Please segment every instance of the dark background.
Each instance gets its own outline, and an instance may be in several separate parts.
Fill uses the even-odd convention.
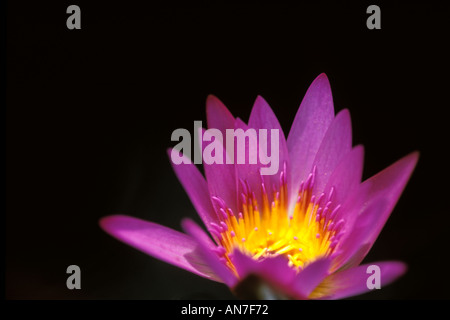
[[[9,1],[7,8],[6,215],[6,297],[10,299],[139,299],[234,298],[225,286],[211,282],[147,256],[108,236],[98,226],[98,219],[117,212],[153,221],[179,230],[182,217],[196,218],[196,213],[171,169],[165,150],[175,144],[169,140],[173,130],[183,127],[193,132],[193,120],[205,120],[205,99],[211,93],[217,95],[235,115],[247,121],[255,96],[261,94],[273,108],[286,134],[308,85],[324,71],[330,79],[336,111],[349,107],[352,116],[354,144],[365,144],[365,179],[412,151],[419,150],[422,156],[411,180],[380,237],[365,261],[397,259],[409,263],[409,272],[394,284],[359,297],[369,299],[418,299],[449,298],[449,262],[448,158],[448,69],[449,7],[445,3],[374,1],[317,2],[307,5],[264,1],[232,2],[191,1],[187,3],[155,2],[144,7],[136,1],[119,4],[108,2],[25,2]],[[66,285],[66,267],[72,264],[81,266],[81,290],[67,290]],[[66,9],[72,3],[81,7],[81,30],[68,30]],[[368,30],[366,9],[372,3],[381,7],[381,30]]]

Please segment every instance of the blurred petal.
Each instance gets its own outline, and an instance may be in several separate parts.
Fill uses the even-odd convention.
[[[211,280],[219,281],[214,272],[205,264],[198,251],[198,245],[192,238],[182,233],[154,223],[131,217],[120,215],[113,215],[101,219],[100,222],[102,229],[112,236],[121,241],[149,255],[166,262]]]
[[[214,273],[218,277],[228,286],[230,287],[234,286],[237,281],[236,277],[228,267],[220,259],[216,252],[212,251],[216,247],[212,241],[209,237],[196,223],[189,219],[184,219],[182,222],[183,229],[194,239],[197,241],[199,249],[199,254],[203,260],[207,265]]]
[[[327,289],[330,294],[324,297],[328,299],[340,299],[364,293],[370,291],[367,285],[367,281],[371,274],[367,272],[369,265],[377,265],[380,269],[380,273],[381,287],[389,284],[405,273],[407,268],[403,262],[390,261],[388,262],[377,262],[363,265],[337,273],[331,275],[326,279],[324,281],[328,287]]]
[[[295,117],[287,139],[287,146],[289,151],[291,172],[292,187],[291,192],[297,192],[301,181],[305,179],[311,170],[314,159],[327,130],[334,117],[334,111],[332,95],[330,85],[327,77],[324,73],[316,78],[307,91],[303,99]]]
[[[173,168],[177,177],[184,188],[197,212],[202,220],[204,224],[208,226],[212,222],[217,222],[217,216],[212,205],[208,189],[208,186],[204,178],[195,165],[188,158],[183,155],[184,162],[178,165],[177,165],[172,162],[171,156],[172,149],[168,149],[168,154]]]

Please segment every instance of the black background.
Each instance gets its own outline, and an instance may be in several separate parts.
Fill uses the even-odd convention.
[[[193,132],[193,120],[205,120],[205,99],[211,93],[217,95],[235,115],[247,121],[254,99],[260,93],[272,106],[286,134],[308,85],[323,71],[330,79],[336,111],[348,107],[352,116],[354,144],[365,144],[365,179],[412,151],[419,150],[422,156],[411,180],[380,237],[365,261],[397,259],[409,263],[409,272],[387,288],[358,297],[368,299],[416,299],[449,298],[449,219],[447,190],[448,106],[448,5],[429,2],[343,1],[338,3],[318,1],[313,4],[262,1],[234,2],[151,2],[144,6],[136,1],[113,4],[109,2],[16,2],[7,3],[6,209],[6,297],[10,299],[157,299],[234,298],[225,286],[201,278],[147,256],[109,237],[98,226],[98,219],[117,212],[153,221],[179,230],[182,217],[196,218],[196,213],[172,171],[166,153],[173,129],[185,128]],[[72,264],[80,265],[82,272],[82,290],[66,289],[66,267]],[[81,7],[81,30],[68,30],[66,9],[72,3]],[[368,30],[366,9],[372,3],[381,7],[381,30]]]

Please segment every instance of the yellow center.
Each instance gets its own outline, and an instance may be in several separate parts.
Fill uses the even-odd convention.
[[[230,269],[235,270],[230,258],[233,250],[237,249],[257,260],[284,254],[288,259],[289,265],[299,271],[307,265],[318,258],[329,255],[333,252],[337,242],[337,234],[342,224],[333,222],[339,207],[335,205],[331,211],[331,202],[327,201],[323,208],[318,205],[323,202],[324,194],[317,198],[311,195],[311,184],[307,182],[305,187],[300,188],[299,195],[292,214],[288,215],[287,192],[286,183],[280,183],[280,191],[274,194],[272,203],[269,203],[268,197],[263,185],[262,200],[262,210],[259,210],[257,202],[253,193],[247,192],[242,195],[242,212],[235,216],[226,206],[220,207],[221,217],[220,225],[212,224],[214,230],[211,232],[222,250],[219,254],[223,255]]]

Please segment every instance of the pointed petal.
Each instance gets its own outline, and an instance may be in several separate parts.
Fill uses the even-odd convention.
[[[361,264],[361,263],[364,259],[372,246],[368,243],[360,244],[356,250],[352,251],[348,251],[347,257],[343,257],[342,261],[346,262],[344,263],[346,264],[337,265],[337,268],[332,268],[332,272],[336,271],[337,272],[338,272],[355,267],[356,267]]]
[[[289,159],[286,140],[285,136],[277,118],[267,102],[259,95],[256,99],[250,115],[248,126],[257,130],[258,135],[260,129],[267,129],[267,154],[272,157],[272,163],[266,164],[261,164],[261,168],[273,166],[278,166],[277,170],[271,175],[264,175],[263,177],[266,188],[271,188],[271,186],[275,186],[278,191],[279,189],[280,177],[280,173],[286,165],[286,169],[289,170]],[[271,151],[271,134],[272,130],[276,130],[278,133],[278,139],[276,142],[276,149]],[[265,158],[263,153],[258,149],[259,160],[264,157],[264,163],[267,163],[269,159]],[[278,155],[278,160],[273,159],[275,151]],[[258,139],[259,147],[261,142],[259,140],[262,137],[258,136]],[[268,192],[268,196],[272,196],[272,192]],[[290,185],[290,181],[286,182]]]
[[[235,266],[241,280],[243,281],[251,275],[256,276],[269,286],[273,290],[281,296],[299,298],[293,287],[293,282],[296,275],[294,269],[289,267],[287,258],[281,255],[271,258],[267,258],[261,261],[257,261],[237,250],[234,250],[231,259]]]
[[[344,231],[344,236],[337,247],[338,253],[333,262],[333,271],[339,269],[347,269],[359,265],[371,248],[371,244],[369,243],[368,236],[387,206],[387,201],[383,199],[379,199],[371,203],[360,211],[359,216],[355,222],[356,223],[349,222],[349,226]]]
[[[228,208],[235,212],[237,211],[237,192],[236,169],[234,163],[232,163],[222,143],[221,149],[222,147],[222,154],[221,163],[216,163],[211,157],[209,152],[204,152],[205,150],[213,141],[202,141],[203,166],[208,186],[209,193],[211,196],[218,197],[223,200]],[[205,129],[201,129],[199,136],[200,139],[204,139]],[[213,205],[216,211],[220,210],[213,201]]]
[[[334,111],[332,95],[330,85],[326,74],[321,74],[312,83],[306,93],[297,112],[288,136],[287,143],[290,157],[292,192],[297,192],[301,181],[305,179],[310,172],[314,159],[325,134],[334,117]]]
[[[372,201],[377,201],[377,199],[384,199],[387,203],[383,211],[378,214],[378,218],[367,238],[368,242],[373,244],[384,226],[404,189],[418,161],[419,154],[418,152],[414,152],[399,160],[387,168],[365,181],[362,185],[368,184],[370,186],[367,197],[367,205]]]
[[[297,276],[294,282],[294,290],[297,290],[298,296],[307,298],[311,293],[329,274],[329,269],[331,265],[331,259],[327,258],[323,258],[315,261],[307,265]]]
[[[102,229],[112,236],[121,241],[151,256],[206,278],[212,280],[219,281],[218,278],[210,268],[206,266],[199,254],[197,243],[190,237],[182,233],[154,223],[131,217],[120,215],[107,216],[100,220],[100,225]]]
[[[317,174],[315,180],[314,193],[322,193],[331,175],[346,154],[351,151],[352,145],[352,138],[350,112],[346,109],[345,109],[338,113],[338,114],[331,124],[326,133],[321,144],[313,163],[313,167],[316,166],[317,170]]]
[[[376,175],[362,183],[357,191],[348,200],[341,212],[345,212],[344,218],[346,222],[346,233],[339,246],[342,252],[336,259],[335,267],[340,268],[345,264],[345,269],[360,263],[373,245],[390,215],[408,180],[418,160],[418,153],[415,152],[401,159],[392,165]],[[365,249],[361,252],[363,245]],[[357,253],[358,257],[354,257]]]
[[[257,155],[257,143],[254,142],[250,143],[250,138],[245,138],[245,149],[242,148],[242,146],[238,146],[237,138],[234,147],[234,160],[237,176],[237,183],[241,180],[248,183],[251,189],[255,194],[258,204],[262,203],[261,189],[261,185],[263,181],[262,177],[260,173],[261,165],[258,160],[256,163],[250,163],[250,154]],[[251,133],[251,128],[244,123],[241,119],[237,118],[235,122],[235,130],[243,129],[244,133]],[[238,154],[239,152],[238,147],[245,150],[245,159],[244,163],[238,163]],[[238,183],[238,196],[243,192],[242,187],[240,183]],[[240,208],[241,199],[237,198]],[[256,138],[256,132],[255,135]]]
[[[208,95],[206,103],[206,110],[207,122],[208,128],[214,128],[219,129],[222,133],[223,137],[227,136],[226,135],[226,129],[234,129],[234,123],[235,119],[231,113],[227,108],[217,97],[213,95]]]
[[[361,181],[363,169],[364,147],[360,145],[354,148],[345,155],[331,175],[325,188],[325,194],[329,194],[333,187],[333,203],[338,204],[344,204],[347,198],[357,190]]]
[[[327,203],[328,195],[319,205],[322,207],[326,206],[329,208],[329,212],[333,212],[336,208],[338,210],[334,220],[339,221],[343,219],[347,235],[352,228],[356,218],[356,214],[348,218],[350,212],[357,210],[361,210],[362,204],[362,196],[364,190],[360,190],[360,185],[363,167],[363,160],[364,148],[361,146],[357,146],[346,154],[333,172],[325,188],[324,193],[326,195],[332,194],[330,206]],[[357,205],[361,203],[361,207]]]
[[[279,140],[277,144],[278,148],[279,156],[279,163],[282,164],[288,161],[288,154],[286,138],[277,118],[273,111],[267,102],[259,95],[256,99],[250,115],[249,122],[248,126],[257,130],[262,129],[268,129],[268,137],[270,137],[270,130],[274,130],[278,131],[279,135]],[[270,145],[268,142],[268,153],[271,154]],[[283,166],[281,164],[277,173],[281,170]]]
[[[213,251],[216,246],[214,244],[209,237],[196,223],[189,219],[184,219],[182,222],[183,229],[198,243],[199,253],[202,259],[206,264],[208,268],[210,268],[218,278],[228,286],[231,287],[235,285],[237,281],[236,276],[232,272],[219,257],[216,252]]]
[[[372,265],[378,266],[380,269],[380,274],[381,288],[389,284],[405,273],[407,269],[406,265],[404,263],[395,261],[388,261],[384,262],[377,262],[363,265],[337,273],[331,275],[323,282],[327,284],[329,295],[325,298],[332,299],[340,299],[364,293],[370,291],[367,285],[368,279],[372,274],[373,271],[368,271],[368,267]]]
[[[237,211],[237,189],[236,172],[234,164],[230,164],[229,157],[226,151],[226,129],[234,129],[235,118],[233,116],[226,106],[214,95],[208,95],[206,103],[206,111],[208,128],[218,129],[222,133],[223,149],[223,164],[207,164],[204,160],[203,164],[211,195],[219,197],[235,212]],[[203,149],[210,143],[206,142],[203,142]],[[204,131],[203,129],[201,137],[203,136]]]
[[[373,245],[380,233],[391,213],[403,190],[418,160],[418,152],[413,152],[366,181],[362,184],[356,195],[353,208],[348,210],[346,218],[348,226],[348,230],[340,245],[341,254],[336,258],[335,268],[347,268],[358,264],[362,261]]]
[[[217,222],[217,216],[212,205],[206,181],[195,165],[187,157],[183,156],[183,163],[177,165],[172,162],[171,155],[172,149],[169,149],[168,152],[171,163],[176,175],[184,188],[197,212],[205,225],[208,225],[212,222]]]

